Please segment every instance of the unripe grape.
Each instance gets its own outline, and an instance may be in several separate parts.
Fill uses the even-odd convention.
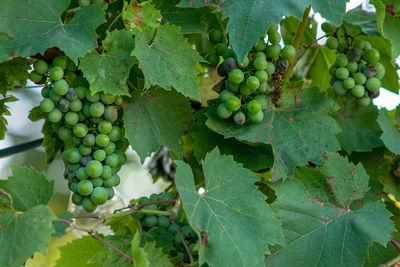
[[[341,67],[345,67],[348,63],[348,59],[346,55],[342,54],[338,54],[335,61],[336,66]]]
[[[249,112],[247,115],[250,121],[255,122],[253,123],[257,123],[261,122],[264,118],[264,114],[260,109],[257,113],[253,113]]]
[[[338,41],[335,37],[329,37],[326,41],[326,46],[330,49],[337,49],[339,44]]]
[[[107,146],[102,149],[105,151],[107,155],[111,154],[115,151],[116,147],[114,142],[110,142]]]
[[[118,118],[118,113],[117,109],[113,106],[107,106],[104,111],[104,118],[109,121],[112,122],[116,121]]]
[[[268,28],[267,33],[269,34],[273,32],[277,32],[278,28],[278,25],[276,24],[270,24]]]
[[[368,106],[371,102],[371,98],[368,96],[364,96],[358,99],[358,103],[360,106],[364,106],[364,107]]]
[[[281,40],[281,35],[279,33],[275,31],[276,32],[272,32],[268,33],[268,41],[273,45],[278,45]]]
[[[264,51],[266,47],[266,43],[265,43],[264,39],[260,38],[254,46],[254,49],[259,52]]]
[[[50,99],[48,98],[46,98],[41,101],[39,106],[41,111],[47,113],[48,113],[54,110],[55,106],[54,102]]]
[[[53,62],[53,66],[58,66],[62,68],[64,71],[67,67],[67,61],[68,63],[67,57],[63,56],[58,56],[54,58],[52,64]]]
[[[357,62],[353,61],[349,61],[346,67],[349,71],[350,73],[354,73],[358,70],[358,66]]]
[[[363,54],[363,59],[367,61],[369,63],[374,63],[378,62],[380,58],[380,54],[379,51],[373,48],[366,50]]]
[[[114,195],[114,190],[111,186],[110,188],[105,188],[107,192],[108,196],[108,200],[112,199]]]
[[[246,68],[249,64],[249,59],[246,55],[243,59],[243,62],[241,63],[239,62],[237,63],[240,68]]]
[[[246,119],[246,117],[244,113],[243,112],[239,112],[235,114],[233,118],[235,123],[239,125],[243,125],[245,123]]]
[[[354,87],[355,83],[354,79],[351,77],[349,77],[343,80],[343,87],[346,89],[350,89]]]
[[[84,197],[82,201],[82,207],[88,212],[92,212],[96,210],[97,206],[95,203],[94,204],[90,197]]]
[[[113,126],[111,131],[108,135],[110,139],[110,141],[115,142],[121,139],[122,135],[122,133],[121,128],[117,127],[118,126]]]
[[[85,144],[81,144],[79,147],[80,154],[83,156],[88,156],[90,155],[92,151],[92,147],[84,145]]]
[[[268,108],[268,101],[265,95],[257,95],[254,97],[254,101],[255,100],[261,105],[261,109],[264,110]]]
[[[170,223],[170,219],[169,221],[168,217],[164,216],[159,216],[157,220],[157,225],[162,228],[166,228],[165,229],[169,227]]]
[[[93,134],[90,134],[86,135],[83,139],[83,144],[90,147],[95,145],[95,136]]]
[[[87,180],[89,176],[88,176],[86,172],[86,168],[84,167],[79,168],[76,172],[76,177],[80,180]]]
[[[226,88],[230,91],[234,93],[237,93],[239,91],[240,85],[241,84],[235,84],[231,83],[228,79],[225,84],[225,88]]]
[[[296,55],[296,49],[291,45],[287,45],[282,49],[281,54],[281,58],[284,59],[289,60],[293,59]]]
[[[267,62],[266,73],[267,71],[268,75],[272,75],[275,71],[275,65],[273,63],[269,62]]]
[[[49,73],[50,78],[54,81],[57,81],[63,78],[64,74],[64,72],[62,68],[58,66],[56,66],[52,68]]]
[[[46,86],[42,88],[41,93],[42,97],[45,98],[49,98],[49,94],[51,86],[50,88],[50,86]]]
[[[73,126],[77,124],[78,122],[78,114],[74,112],[69,112],[65,114],[65,121],[68,125]]]
[[[105,108],[103,103],[99,102],[95,102],[90,105],[90,112],[91,116],[96,117],[100,117],[104,114]]]
[[[371,43],[365,40],[364,39],[364,44],[363,51],[366,51],[372,48],[372,47]]]
[[[364,86],[360,85],[358,85],[358,84],[354,86],[351,91],[352,95],[358,98],[360,98],[365,95],[365,90]]]
[[[240,109],[241,105],[241,102],[239,98],[235,96],[231,96],[228,100],[225,101],[227,102],[225,102],[228,109],[232,111],[236,111]]]
[[[225,59],[230,58],[235,58],[236,56],[233,50],[229,48],[225,48],[222,53],[222,57]]]
[[[266,48],[266,52],[268,57],[272,59],[277,59],[279,57],[281,50],[281,48],[279,44],[275,45],[271,45]]]
[[[357,48],[361,50],[363,50],[364,46],[364,41],[360,39],[355,39],[357,40],[354,40],[352,45]]]
[[[92,178],[90,179],[93,184],[94,187],[99,187],[103,185],[103,179],[99,178],[101,177],[95,177],[97,178]]]
[[[68,128],[64,126],[62,127],[58,130],[58,137],[63,141],[67,141],[72,138],[72,133],[71,129]]]
[[[33,67],[35,72],[42,75],[46,73],[48,70],[48,65],[45,61],[41,60],[38,60],[34,62]]]
[[[381,81],[378,79],[374,77],[372,77],[368,79],[365,84],[366,88],[371,92],[375,92],[379,90],[381,86]]]
[[[343,85],[341,80],[338,80],[334,82],[332,86],[333,91],[338,95],[341,95],[342,96],[346,94],[347,93],[346,89],[343,88]]]
[[[86,173],[87,173],[89,177],[94,177],[92,178],[98,177],[102,174],[103,168],[102,164],[98,161],[96,160],[91,160],[86,166]]]
[[[233,69],[233,70],[229,72],[228,76],[228,80],[232,83],[236,84],[240,84],[243,80],[244,79],[244,75],[242,71],[243,70],[237,69]]]
[[[365,84],[366,80],[367,80],[366,76],[362,73],[360,72],[358,72],[354,74],[353,77],[355,81],[356,84],[360,84],[361,85]]]
[[[114,103],[114,102],[116,98],[114,95],[113,95],[102,93],[101,96],[101,100],[104,104],[109,105],[113,103]]]
[[[268,74],[267,72],[263,70],[260,70],[255,72],[255,77],[257,77],[259,79],[260,83],[263,83],[267,81],[268,79]]]
[[[73,128],[73,131],[74,135],[80,138],[82,138],[86,136],[88,131],[88,129],[86,125],[81,123],[76,124]]]
[[[102,175],[101,173],[101,178],[106,179],[110,178],[112,175],[112,170],[110,166],[106,165],[104,165],[103,168]]]
[[[219,44],[218,42],[215,46],[215,52],[218,56],[222,56],[222,53],[226,47],[226,44],[225,44],[221,42]]]
[[[244,84],[240,87],[240,94],[244,96],[249,96],[253,91],[253,90],[249,88],[249,87]]]
[[[100,134],[96,136],[96,144],[100,147],[105,147],[109,144],[110,140],[109,136],[104,134]]]
[[[382,79],[385,75],[385,68],[383,64],[378,62],[376,63],[375,63],[371,66],[374,66],[376,71],[375,77],[378,79]]]
[[[65,80],[61,79],[54,83],[54,85],[53,89],[56,94],[60,95],[64,95],[68,92],[69,88],[69,86],[67,82]]]
[[[341,80],[347,79],[346,78],[349,76],[349,72],[347,68],[341,67],[339,68],[337,68],[335,73],[335,77]]]
[[[72,200],[71,198],[73,204],[77,205],[81,205],[82,203],[83,198],[80,194],[75,192],[72,196]]]
[[[107,201],[108,197],[108,195],[106,189],[101,187],[95,187],[91,195],[91,199],[95,204],[99,205],[103,204]]]
[[[212,43],[216,44],[221,42],[223,38],[223,35],[221,31],[217,29],[212,29],[209,33],[209,39]]]
[[[228,108],[225,103],[222,103],[218,105],[217,110],[217,115],[221,118],[225,119],[229,118],[232,114],[232,111],[228,109]]]
[[[120,183],[120,177],[117,175],[116,174],[112,175],[109,179],[104,180],[104,187],[108,187],[108,188],[119,185]]]
[[[262,57],[260,57],[256,58],[253,62],[253,64],[256,70],[265,70],[267,67],[267,63],[266,59]]]
[[[100,162],[101,162],[106,158],[106,154],[104,150],[97,150],[93,153],[93,157],[95,161],[96,160]]]
[[[269,86],[267,82],[263,82],[263,84],[262,82],[258,88],[257,88],[256,92],[259,93],[263,93],[267,92],[267,90]]]
[[[50,122],[56,123],[60,121],[62,117],[62,114],[60,110],[56,109],[52,110],[48,115],[48,118]]]
[[[85,95],[86,99],[90,102],[94,103],[99,101],[101,97],[99,93],[96,93],[92,95],[90,90],[86,90]]]
[[[208,54],[207,54],[206,58],[205,58],[208,62],[211,67],[214,67],[218,65],[220,60],[219,56],[214,53],[210,53]]]
[[[253,91],[259,87],[260,83],[259,79],[258,78],[254,76],[251,76],[246,79],[246,86]]]
[[[79,194],[83,196],[87,196],[90,195],[93,190],[93,185],[91,181],[87,180],[81,180],[78,184],[78,190]]]
[[[256,52],[253,57],[253,59],[260,58],[266,59],[266,54],[263,52]]]
[[[328,21],[325,22],[321,24],[321,29],[327,34],[332,34],[333,32],[334,27],[335,29],[335,25],[332,23]]]
[[[71,102],[69,102],[69,107],[71,111],[78,112],[82,109],[82,103],[80,99],[76,99]]]
[[[253,113],[254,114],[261,110],[261,104],[256,100],[251,100],[247,105],[247,111],[248,109],[249,113]]]

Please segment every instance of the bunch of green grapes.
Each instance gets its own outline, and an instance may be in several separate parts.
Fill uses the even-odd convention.
[[[358,38],[353,39],[345,36],[341,36],[341,28],[333,28],[330,23],[324,23],[322,28],[326,31],[327,35],[331,35],[325,43],[328,48],[337,50],[337,54],[335,62],[330,68],[330,73],[332,77],[330,81],[334,93],[341,96],[347,96],[356,98],[358,103],[362,106],[368,106],[371,102],[371,98],[379,97],[379,90],[381,86],[381,80],[385,75],[385,67],[379,62],[380,58],[380,54],[378,50],[372,47],[371,43],[365,40]]]
[[[260,123],[264,118],[263,110],[267,109],[268,105],[267,95],[273,91],[276,84],[274,80],[279,78],[278,76],[285,72],[289,65],[288,61],[295,57],[296,51],[292,45],[280,46],[281,36],[278,31],[278,26],[275,24],[271,24],[268,30],[268,43],[264,42],[264,38],[260,38],[248,54],[241,63],[236,60],[236,56],[233,50],[221,42],[215,45],[216,55],[224,59],[217,69],[219,75],[226,78],[225,88],[220,92],[219,97],[220,103],[217,108],[217,115],[223,119],[228,119],[232,118],[235,123],[239,125],[245,124],[248,120],[252,123]],[[219,41],[220,36],[215,30],[210,33],[210,40],[213,42]]]
[[[174,208],[174,203],[168,203],[152,204],[142,208],[143,212],[138,211],[132,214],[133,218],[139,220],[142,228],[144,242],[151,242],[155,241],[157,247],[162,247],[164,252],[168,254],[173,258],[182,254],[185,262],[190,262],[182,240],[168,216],[151,213],[152,210],[157,211],[170,211]],[[185,241],[185,242],[193,256],[197,256],[197,251],[195,248],[198,238],[196,234],[182,214],[180,210],[177,214],[174,215],[174,220],[178,229]],[[131,200],[130,203],[139,206],[145,203],[174,199],[173,195],[167,191],[159,194],[153,194],[148,197],[142,197],[136,200]]]
[[[86,211],[93,212],[97,206],[103,204],[114,196],[114,187],[120,183],[120,178],[117,173],[126,160],[125,155],[126,150],[122,117],[122,97],[101,93],[91,94],[90,90],[83,87],[71,88],[66,80],[65,72],[68,68],[69,58],[61,56],[54,59],[50,71],[48,64],[42,60],[37,60],[34,64],[34,74],[30,76],[36,81],[45,79],[47,85],[41,90],[44,98],[40,103],[39,107],[42,112],[46,114],[46,120],[52,124],[52,129],[63,143],[63,151],[62,156],[66,169],[65,175],[68,180],[69,189],[73,191],[72,202],[77,205],[82,205]],[[36,73],[42,77],[35,77]]]

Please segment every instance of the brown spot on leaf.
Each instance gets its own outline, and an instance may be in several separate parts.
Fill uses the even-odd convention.
[[[140,25],[140,24],[143,19],[143,17],[136,15],[138,16],[135,16],[133,21],[136,25]]]
[[[13,40],[15,38],[11,35],[9,35],[8,38],[9,40]]]

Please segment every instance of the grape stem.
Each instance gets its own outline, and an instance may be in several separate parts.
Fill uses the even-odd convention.
[[[175,221],[172,216],[169,219],[174,228],[177,232],[179,236],[182,241],[186,251],[190,260],[191,266],[193,266],[194,262],[194,260],[189,248],[188,247],[185,240],[177,226]]]
[[[312,6],[308,6],[304,12],[303,15],[302,20],[298,25],[295,36],[293,40],[293,45],[296,50],[296,56],[289,62],[290,64],[285,74],[285,80],[289,80],[292,74],[295,64],[296,66],[297,58],[297,53],[299,49],[306,27],[307,24],[309,19],[309,14]]]
[[[390,240],[393,245],[400,251],[400,244],[396,241],[393,239]]]
[[[69,225],[71,228],[72,229],[80,230],[86,232],[93,238],[103,243],[108,246],[114,250],[122,256],[129,260],[129,261],[134,262],[134,259],[119,249],[109,242],[101,238],[94,234],[94,231],[91,229],[86,229],[78,228],[71,222],[67,220],[63,219],[58,219],[59,222]],[[95,218],[94,216],[88,218]],[[78,217],[85,218],[81,216],[80,216]],[[97,216],[98,218],[95,219],[99,219],[99,217]]]
[[[131,81],[127,80],[126,82],[128,86],[132,88],[133,90],[137,90],[137,89]]]
[[[38,139],[24,143],[17,145],[5,148],[0,150],[0,158],[6,157],[22,152],[38,147],[42,144],[43,140],[43,138],[39,138],[41,139]]]
[[[112,22],[107,29],[107,32],[110,32],[111,28],[121,16],[122,15],[122,11]]]
[[[138,206],[137,209],[142,209],[143,207],[155,204],[171,203],[175,203],[176,201],[176,199],[172,199],[168,200],[156,201],[144,203]]]
[[[394,265],[400,261],[400,254],[398,255],[397,256],[386,263],[379,266],[385,267],[389,267]]]
[[[168,216],[172,215],[171,214],[171,213],[167,211],[153,210],[145,209],[142,209],[138,210],[134,210],[133,213],[137,213],[152,214]]]

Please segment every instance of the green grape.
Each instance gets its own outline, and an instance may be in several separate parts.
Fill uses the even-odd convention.
[[[71,111],[78,112],[82,109],[82,103],[80,99],[77,99],[73,100],[73,101],[69,103],[69,108]]]
[[[41,93],[42,97],[45,98],[49,98],[49,94],[51,86],[50,88],[50,86],[46,86],[42,88]]]
[[[139,206],[141,204],[149,203],[150,201],[151,200],[147,197],[143,196],[144,197],[139,198],[138,202]]]
[[[53,86],[54,93],[58,94],[59,95],[64,95],[68,92],[69,88],[69,86],[67,82],[65,80],[61,79],[54,83],[54,88]]]
[[[89,0],[79,0],[79,6],[83,8],[90,5],[91,3],[91,1]]]
[[[222,32],[220,30],[216,29],[212,29],[209,33],[209,39],[212,43],[216,44],[222,42],[223,36]]]
[[[82,201],[82,205],[84,209],[88,212],[92,212],[96,210],[97,206],[95,203],[94,204],[90,197],[84,197]]]
[[[72,196],[72,203],[76,205],[81,205],[82,203],[83,198],[80,194],[79,196],[79,193],[74,192]]]
[[[323,23],[322,22],[321,29],[327,34],[332,34],[335,27],[336,26],[332,23],[328,21],[327,21]]]
[[[270,24],[268,28],[267,33],[269,34],[273,32],[277,32],[278,30],[278,25],[276,24]]]
[[[261,110],[261,104],[256,100],[251,100],[247,105],[247,109],[249,112],[250,113],[254,114]]]
[[[114,142],[110,142],[107,146],[102,149],[106,152],[107,155],[109,155],[111,154],[115,151],[116,147]]]
[[[268,108],[268,101],[265,95],[256,95],[254,98],[254,100],[258,102],[261,106],[261,109],[264,110]]]
[[[91,194],[93,190],[93,185],[91,181],[87,180],[81,180],[78,184],[78,190],[79,194],[83,196],[87,196]]]
[[[108,187],[109,189],[109,187],[118,186],[120,182],[120,177],[117,175],[116,174],[112,175],[109,179],[104,180],[104,187]]]
[[[254,59],[259,58],[267,59],[266,58],[266,54],[263,52],[256,52],[253,57]]]
[[[116,98],[114,95],[113,95],[102,93],[101,96],[101,100],[104,104],[109,105],[113,103],[114,103],[114,102]]]
[[[267,62],[266,72],[267,72],[269,76],[273,74],[274,72],[275,74],[275,65],[271,62]]]
[[[236,56],[233,50],[229,48],[225,48],[222,53],[222,57],[225,59],[231,58],[235,58]]]
[[[101,162],[106,158],[106,154],[104,150],[96,150],[93,154],[93,158],[98,161]]]
[[[243,58],[243,62],[239,63],[241,62],[238,62],[238,66],[241,68],[246,68],[249,64],[249,60],[248,56],[246,56]]]
[[[72,135],[71,138],[72,143],[76,146],[77,146],[81,145],[82,141],[82,139]]]
[[[281,54],[281,58],[288,60],[289,60],[293,59],[296,55],[296,49],[291,45],[287,45],[282,49]]]
[[[108,198],[108,200],[112,199],[114,195],[114,189],[112,188],[105,188],[107,192]]]
[[[38,60],[34,62],[33,67],[35,72],[42,75],[46,73],[48,70],[48,65],[45,61],[41,60]]]
[[[243,125],[245,123],[246,119],[246,117],[244,113],[243,112],[239,112],[235,114],[233,118],[234,122],[239,125]]]
[[[90,102],[94,103],[100,101],[100,100],[101,97],[99,93],[96,93],[92,95],[90,91],[91,90],[86,90],[85,95],[86,99]]]
[[[72,137],[72,131],[68,128],[64,126],[62,126],[58,131],[58,136],[61,140],[65,142],[66,141],[70,140]]]
[[[368,79],[365,84],[366,88],[371,92],[376,92],[380,89],[381,85],[381,81],[378,79],[374,77],[372,77]]]
[[[161,193],[159,197],[160,201],[170,200],[174,199],[173,195],[169,192],[165,192]],[[159,205],[166,207],[170,205],[172,203],[162,203]]]
[[[354,79],[351,77],[347,77],[349,78],[344,79],[342,84],[345,89],[352,89],[354,87],[355,83]]]
[[[76,172],[76,177],[80,180],[87,180],[89,176],[88,175],[86,172],[86,168],[84,167],[79,168]]]
[[[90,155],[92,151],[92,147],[84,145],[85,144],[82,144],[79,146],[79,150],[82,156],[88,156]]]
[[[112,175],[112,170],[110,166],[106,165],[105,166],[104,164],[102,173],[100,177],[104,179],[107,179],[111,177]]]
[[[63,56],[57,56],[57,57],[53,59],[53,66],[58,66],[62,68],[64,71],[67,67],[67,63],[68,61],[67,57]]]
[[[225,84],[225,88],[226,88],[230,91],[236,93],[239,91],[240,85],[241,84],[234,84],[230,82],[229,81],[228,79]]]
[[[364,96],[358,99],[358,103],[360,106],[364,106],[364,107],[368,106],[371,102],[371,98],[368,96]]]
[[[363,59],[369,63],[374,63],[378,62],[380,58],[380,54],[379,51],[373,48],[372,48],[368,50],[366,50],[363,54]]]
[[[236,111],[240,109],[241,105],[241,102],[239,98],[235,96],[231,96],[225,103],[227,108],[232,111]]]
[[[49,97],[56,103],[58,103],[62,98],[63,97],[59,95],[54,92],[54,88],[51,88],[49,91]]]
[[[336,71],[337,69],[336,65],[331,65],[329,69],[329,73],[333,76],[335,76]]]
[[[378,79],[382,79],[385,75],[385,68],[383,64],[378,62],[371,65],[374,66],[376,70],[375,77]]]
[[[59,122],[61,120],[62,116],[62,112],[60,110],[56,109],[52,110],[48,115],[48,118],[50,122],[55,123]]]
[[[222,103],[218,105],[217,110],[217,114],[220,118],[225,119],[229,118],[232,114],[232,111],[228,109],[228,106],[227,108],[226,103]]]
[[[99,132],[103,134],[107,134],[111,132],[112,128],[112,123],[108,121],[102,120],[104,121],[102,121],[98,124],[98,128]]]
[[[100,135],[97,135],[95,140],[96,144],[100,147],[105,147],[109,144],[110,140],[110,137],[108,135],[102,134],[98,134]]]
[[[357,72],[358,68],[358,66],[357,62],[353,61],[349,61],[346,67],[349,71],[350,73],[354,73]]]
[[[103,6],[105,2],[105,0],[92,0],[92,4],[95,4],[101,7],[103,7]]]
[[[102,121],[102,117],[91,117],[90,120],[93,124],[98,124]]]
[[[157,224],[157,217],[155,216],[147,216],[144,221],[144,225],[150,228],[156,226]]]
[[[268,74],[267,72],[263,70],[260,70],[255,72],[255,78],[256,76],[261,84],[267,81],[268,79]]]
[[[95,177],[97,178],[92,178],[90,179],[93,184],[94,187],[99,187],[103,185],[103,179],[99,178],[101,177]]]
[[[121,128],[120,128],[117,126],[113,126],[111,131],[108,135],[110,139],[111,142],[115,142],[121,139],[122,135],[122,133]]]
[[[364,44],[363,51],[366,51],[372,48],[372,46],[370,42],[366,41],[364,41]]]
[[[68,125],[73,126],[77,124],[78,122],[78,114],[74,112],[67,112],[65,115],[65,121]]]
[[[87,173],[89,177],[93,177],[94,178],[98,177],[102,174],[103,168],[102,164],[98,161],[96,160],[91,160],[86,166],[86,173]]]
[[[88,129],[86,125],[81,123],[76,124],[73,128],[73,131],[74,135],[80,138],[84,138],[87,134],[88,133]]]
[[[83,139],[83,143],[85,146],[89,146],[90,147],[95,145],[95,136],[93,134],[90,134],[86,135]]]
[[[244,84],[240,87],[240,94],[244,96],[249,96],[253,91],[253,90],[249,88],[249,87]]]
[[[111,167],[112,168],[114,168],[120,165],[120,160],[118,156],[119,155],[113,154],[109,155],[108,154],[105,158],[105,164]]]
[[[66,154],[66,158],[69,163],[74,164],[79,163],[81,159],[81,155],[78,148],[72,148],[68,150],[67,150]]]
[[[108,194],[106,189],[101,187],[97,187],[95,188],[94,188],[92,193],[91,194],[91,199],[95,204],[99,205],[103,204],[107,201],[108,197]]]
[[[346,55],[342,54],[338,54],[335,61],[336,66],[341,67],[345,67],[348,63],[348,59]]]
[[[267,90],[269,86],[267,82],[263,82],[263,84],[262,82],[258,88],[257,88],[256,92],[259,93],[265,93]]]
[[[264,113],[260,110],[256,113],[254,113],[248,112],[247,117],[248,115],[249,120],[255,123],[257,123],[261,122],[264,118]]]
[[[337,68],[335,73],[335,77],[341,80],[347,79],[346,78],[349,76],[349,72],[347,68],[341,67],[339,68]]]
[[[360,84],[361,85],[365,84],[365,83],[367,79],[367,78],[363,73],[359,72],[358,72],[354,74],[353,77],[355,81],[356,84]]]
[[[347,55],[347,56],[350,61],[354,61],[358,62],[360,60],[361,56],[361,50],[357,48],[353,47],[351,47],[348,52]]]
[[[260,57],[256,58],[253,62],[253,66],[254,66],[256,70],[260,70],[261,71],[266,69],[267,67],[267,61],[266,59],[262,57]]]
[[[75,181],[69,184],[69,188],[72,192],[76,193],[74,192],[78,192],[78,182]]]
[[[116,108],[113,106],[107,106],[104,111],[104,118],[109,121],[113,122],[117,120],[118,116],[118,112]]]
[[[334,37],[329,37],[326,41],[326,46],[330,49],[337,49],[339,44],[338,40]]]
[[[116,96],[116,98],[114,104],[119,106],[120,105],[122,104],[123,100],[124,99],[120,96]]]
[[[154,193],[152,194],[151,194],[149,198],[150,202],[154,202],[159,201],[159,197],[158,194]],[[156,208],[157,210],[157,205]]]
[[[337,80],[333,83],[332,87],[333,91],[338,95],[341,95],[342,96],[346,94],[347,93],[346,89],[343,88],[343,82],[341,80]]]
[[[90,106],[92,105],[88,102],[85,102],[82,107],[82,112],[85,117],[91,117],[90,110]]]
[[[159,216],[157,220],[157,225],[162,228],[168,228],[170,224],[170,219],[169,221],[168,217],[164,216]]]
[[[352,44],[353,46],[354,47],[359,48],[357,49],[363,50],[364,46],[364,41],[360,39],[355,39],[357,40],[354,40]]]
[[[78,170],[81,166],[81,165],[77,163],[78,164],[72,164],[67,167],[67,173],[72,175],[74,172]]]
[[[86,91],[89,90],[83,87],[79,87],[75,89],[76,94],[77,92],[77,97],[80,99],[84,99],[86,95]]]
[[[90,105],[90,112],[91,116],[96,117],[100,117],[104,114],[105,108],[103,103],[99,102],[95,102]]]
[[[240,84],[243,80],[244,79],[244,75],[242,71],[239,69],[233,69],[233,70],[229,72],[228,76],[228,80],[232,83],[236,84]]]
[[[273,45],[278,45],[281,40],[281,35],[277,32],[276,31],[268,33],[268,41]]]
[[[78,77],[76,73],[75,72],[67,71],[66,71],[64,75],[64,79],[65,79],[70,83],[72,82]]]
[[[256,77],[255,76],[251,76],[246,79],[246,86],[253,91],[257,89],[258,88],[260,84],[260,80]]]
[[[64,72],[62,68],[58,66],[56,66],[52,68],[49,73],[50,78],[54,81],[57,81],[63,78],[64,74]]]
[[[279,44],[275,45],[273,45],[267,46],[266,51],[267,56],[272,59],[277,59],[279,57],[281,50],[281,48]]]
[[[365,90],[364,86],[360,85],[358,85],[358,84],[354,86],[351,91],[352,95],[358,98],[360,98],[365,95]]]
[[[64,98],[60,99],[60,100],[58,104],[58,109],[59,109],[64,113],[68,111],[69,109],[69,104],[70,104],[68,100]]]
[[[54,102],[49,98],[46,98],[41,101],[39,106],[41,111],[47,113],[48,113],[54,110],[55,106]]]
[[[209,53],[206,57],[206,59],[209,63],[210,66],[214,67],[218,65],[220,60],[220,58],[217,54],[213,53]]]
[[[215,51],[216,55],[221,56],[222,56],[222,52],[223,52],[225,48],[227,48],[225,44],[221,42],[219,44],[218,42],[215,46]]]
[[[263,38],[260,38],[256,43],[254,46],[254,49],[259,52],[262,51],[264,51],[266,47],[266,44]]]

